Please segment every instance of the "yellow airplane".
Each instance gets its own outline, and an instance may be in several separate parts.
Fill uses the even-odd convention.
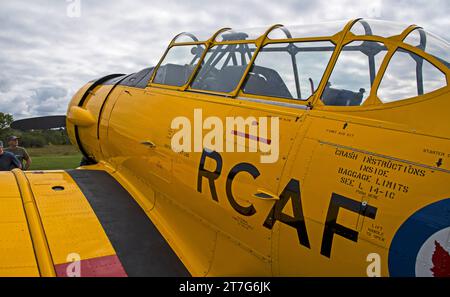
[[[75,170],[1,172],[0,180],[0,274],[6,276],[406,276],[450,276],[450,138],[449,111],[450,47],[447,42],[415,25],[408,26],[377,20],[356,20],[290,27],[277,25],[265,29],[235,30],[224,28],[212,35],[181,33],[173,39],[157,65],[130,75],[110,75],[88,83],[75,94],[65,115],[16,121],[11,127],[19,129],[39,129],[66,126],[72,142],[84,155],[82,166]]]

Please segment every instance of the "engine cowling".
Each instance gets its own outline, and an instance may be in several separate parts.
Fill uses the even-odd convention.
[[[77,145],[84,157],[86,163],[95,163],[102,158],[102,153],[100,145],[100,127],[102,112],[109,96],[116,85],[126,77],[124,74],[111,74],[89,83],[83,86],[73,97],[69,105],[67,112],[67,120],[66,124],[68,134],[72,144]]]

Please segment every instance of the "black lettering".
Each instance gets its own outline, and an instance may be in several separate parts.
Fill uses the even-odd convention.
[[[220,154],[214,151],[209,151],[203,150],[202,155],[200,161],[198,172],[197,189],[198,192],[202,193],[202,178],[204,177],[208,179],[209,183],[210,190],[213,200],[218,202],[218,198],[216,189],[214,181],[219,178],[222,168],[222,158]],[[207,171],[204,166],[205,166],[206,157],[208,157],[215,160],[216,164],[216,169],[213,171]]]
[[[336,223],[340,207],[356,213],[370,218],[375,219],[377,208],[343,196],[333,193],[330,202],[326,219],[323,235],[321,249],[321,254],[329,258],[330,258],[334,234],[336,234],[353,241],[357,243],[359,232],[356,231]]]
[[[310,245],[303,212],[301,200],[301,194],[299,180],[291,179],[284,189],[280,196],[280,200],[277,201],[271,210],[263,225],[268,229],[272,229],[276,221],[279,221],[292,227],[296,229],[298,236],[300,244],[310,249]],[[291,200],[293,212],[294,217],[290,217],[282,212],[284,208],[289,200]]]
[[[250,174],[255,180],[260,174],[257,168],[253,165],[248,163],[239,163],[231,169],[228,175],[226,183],[226,193],[229,201],[232,207],[239,213],[245,216],[250,216],[256,213],[256,210],[253,205],[246,207],[240,205],[236,201],[232,193],[232,184],[235,177],[239,172],[246,172]]]

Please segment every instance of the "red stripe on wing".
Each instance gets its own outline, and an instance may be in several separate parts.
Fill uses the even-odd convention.
[[[80,262],[80,275],[78,276],[85,277],[127,277],[127,274],[124,269],[117,255],[107,256],[82,260]],[[62,277],[73,276],[75,270],[73,266],[78,264],[74,262],[66,263],[55,265],[55,270],[58,277]],[[69,265],[73,264],[69,269],[67,272]]]

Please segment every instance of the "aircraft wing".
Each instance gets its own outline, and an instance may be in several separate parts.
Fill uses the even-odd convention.
[[[24,172],[16,169],[12,172],[0,172],[0,276],[189,276],[188,271],[164,239],[147,215],[126,190],[107,171],[97,170],[42,171]]]

